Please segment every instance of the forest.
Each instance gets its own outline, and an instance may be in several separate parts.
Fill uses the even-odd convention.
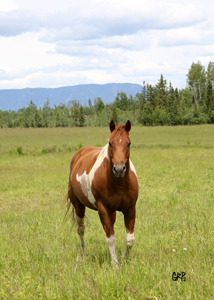
[[[59,127],[108,126],[110,120],[113,118],[116,124],[124,123],[129,119],[133,125],[155,126],[162,125],[174,126],[175,125],[186,125],[214,123],[214,62],[209,62],[207,69],[199,62],[193,63],[187,73],[187,86],[182,89],[174,88],[170,81],[169,84],[162,74],[157,84],[153,86],[143,81],[142,92],[133,96],[128,96],[123,92],[118,93],[113,103],[104,104],[101,98],[98,97],[93,100],[89,99],[87,105],[82,106],[79,100],[72,100],[65,104],[63,102],[58,106],[52,107],[48,97],[43,107],[37,108],[31,99],[28,106],[16,111],[4,111],[0,110],[0,128],[25,127]]]

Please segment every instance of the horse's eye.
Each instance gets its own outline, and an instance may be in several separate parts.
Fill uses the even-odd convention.
[[[128,143],[128,147],[130,147],[131,143],[132,142]]]
[[[112,147],[112,145],[109,141],[109,146]]]

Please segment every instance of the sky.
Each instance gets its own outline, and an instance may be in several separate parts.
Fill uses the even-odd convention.
[[[199,61],[207,68],[209,61],[214,62],[214,0],[165,0],[77,0],[39,0],[35,1],[23,0],[0,0],[0,89],[19,89],[29,87],[56,87],[95,83],[99,84],[112,83],[136,83],[141,84],[145,81],[153,85],[157,84],[161,74],[175,88],[186,88],[186,75],[192,63]]]

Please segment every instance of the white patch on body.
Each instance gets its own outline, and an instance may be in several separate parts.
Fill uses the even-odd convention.
[[[134,172],[137,178],[137,174],[134,166],[130,159],[129,158],[130,170]]]
[[[91,188],[92,183],[95,173],[97,170],[101,165],[105,158],[108,158],[108,152],[107,154],[108,144],[100,151],[100,152],[95,163],[92,168],[88,175],[87,173],[86,175],[86,171],[81,175],[76,174],[76,179],[79,183],[80,182],[81,187],[84,194],[92,204],[96,207],[95,202],[96,201],[92,193]]]

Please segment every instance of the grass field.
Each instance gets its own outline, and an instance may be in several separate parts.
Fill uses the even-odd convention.
[[[187,127],[133,127],[130,133],[132,142],[131,157],[138,174],[140,190],[137,206],[137,215],[135,229],[135,243],[128,261],[120,261],[117,274],[111,267],[109,253],[105,240],[105,236],[97,212],[87,209],[85,240],[87,256],[80,257],[80,241],[70,217],[63,222],[65,211],[63,199],[66,194],[70,159],[80,145],[105,145],[109,134],[108,128],[0,129],[0,299],[128,299],[214,299],[214,126],[203,125]],[[121,256],[125,248],[125,232],[122,214],[118,212],[115,227],[117,256]],[[179,273],[184,272],[186,281],[172,281],[173,272]],[[22,147],[24,156],[18,154],[17,147]],[[77,271],[74,272],[77,262],[77,254],[79,258]]]

